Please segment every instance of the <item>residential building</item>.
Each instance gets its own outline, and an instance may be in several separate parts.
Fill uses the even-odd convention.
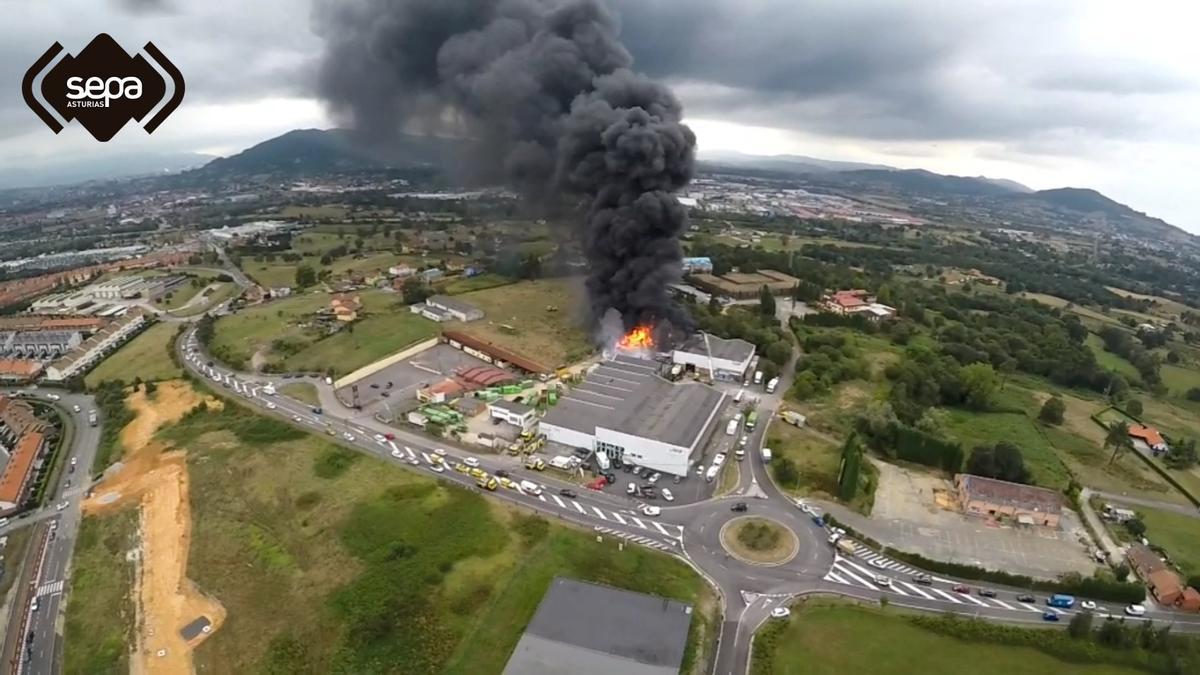
[[[391,276],[401,278],[405,278],[413,275],[416,270],[410,266],[405,264],[393,266],[388,269],[388,274]]]
[[[46,428],[46,424],[37,417],[29,403],[22,400],[0,395],[0,440],[11,444],[24,435],[34,432],[41,432]]]
[[[539,428],[549,441],[604,453],[611,458],[647,467],[676,476],[687,475],[694,455],[718,424],[718,414],[726,398],[720,391],[699,383],[672,383],[657,376],[658,366],[655,362],[620,354],[593,368],[582,383],[560,398],[540,421]]]
[[[467,302],[443,295],[433,295],[424,302],[410,306],[410,311],[433,321],[440,322],[455,320],[466,322],[473,321],[481,318],[485,315],[479,308]]]
[[[1167,569],[1166,564],[1156,552],[1141,544],[1133,544],[1126,550],[1126,560],[1134,572],[1142,579],[1148,579],[1150,575],[1156,572]]]
[[[357,294],[344,293],[335,293],[331,299],[330,303],[330,307],[336,319],[340,321],[347,322],[357,320],[359,311],[362,309],[362,302],[360,298]]]
[[[612,675],[677,675],[681,669],[693,612],[691,605],[661,597],[563,578],[555,577],[516,646],[503,671],[503,675]]]
[[[966,514],[995,519],[1007,519],[1020,524],[1058,528],[1062,508],[1062,497],[1057,491],[967,474],[958,474],[954,479],[961,509]]]
[[[523,431],[527,431],[531,429],[536,421],[536,410],[526,404],[505,400],[499,400],[488,404],[490,418],[501,420],[519,428]]]
[[[0,513],[10,513],[24,504],[33,482],[34,470],[46,445],[44,435],[40,432],[34,431],[24,434],[19,438],[13,451],[0,476]]]
[[[40,361],[29,359],[5,359],[0,359],[0,381],[11,383],[24,383],[34,381],[43,371],[43,365]]]
[[[683,365],[688,369],[707,374],[714,380],[739,381],[744,380],[749,370],[755,354],[754,344],[741,339],[725,339],[701,332],[691,336],[682,344],[674,349],[672,356],[673,363]]]
[[[145,325],[147,320],[143,311],[134,310],[114,320],[104,328],[94,334],[76,348],[53,362],[45,369],[46,379],[50,381],[64,381],[85,372],[136,334]]]
[[[1136,441],[1140,441],[1156,454],[1167,451],[1168,446],[1165,440],[1159,431],[1153,427],[1135,424],[1129,427],[1129,436]]]

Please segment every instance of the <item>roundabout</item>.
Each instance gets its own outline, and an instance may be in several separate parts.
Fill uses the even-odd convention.
[[[798,537],[791,529],[776,520],[759,516],[744,516],[729,520],[720,529],[720,544],[729,555],[746,564],[761,566],[777,566],[786,564],[795,558],[799,551],[800,546]]]

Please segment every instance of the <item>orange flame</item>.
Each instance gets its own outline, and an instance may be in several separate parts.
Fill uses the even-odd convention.
[[[618,346],[622,349],[633,350],[653,348],[655,344],[650,326],[643,325],[635,327],[619,341]]]

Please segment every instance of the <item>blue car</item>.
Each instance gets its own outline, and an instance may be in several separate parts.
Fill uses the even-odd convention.
[[[1058,622],[1060,619],[1058,614],[1054,612],[1045,612],[1042,616],[1043,621]]]

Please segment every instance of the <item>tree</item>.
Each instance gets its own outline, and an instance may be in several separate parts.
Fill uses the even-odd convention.
[[[941,408],[932,407],[925,410],[920,419],[918,419],[915,426],[918,430],[934,436],[941,436],[944,432],[946,426],[949,420],[949,413]]]
[[[1142,537],[1146,531],[1146,525],[1138,518],[1132,518],[1124,522],[1125,527],[1129,533],[1136,537]]]
[[[775,316],[776,310],[776,301],[769,288],[765,285],[763,285],[760,292],[760,313],[765,316],[770,317]]]
[[[1200,402],[1200,387],[1194,387],[1189,389],[1186,393],[1186,397],[1189,401]]]
[[[401,291],[404,303],[409,305],[416,304],[423,302],[432,294],[432,290],[419,278],[414,276],[409,278],[403,283]]]
[[[1144,408],[1142,402],[1137,399],[1131,399],[1124,404],[1125,410],[1128,414],[1134,417],[1139,417],[1143,414]]]
[[[1200,463],[1196,447],[1197,443],[1195,439],[1187,439],[1189,440],[1177,442],[1170,447],[1163,461],[1171,468],[1176,469],[1186,469]]]
[[[157,384],[153,381],[146,381],[144,387],[144,391],[147,397],[153,397],[157,389]]]
[[[841,465],[838,479],[839,489],[839,498],[846,503],[852,501],[856,495],[859,486],[862,458],[862,446],[856,432],[852,432],[844,444],[842,450]]]
[[[973,363],[961,369],[960,378],[964,393],[964,400],[969,407],[978,410],[988,410],[992,405],[999,385],[995,370],[990,364],[982,363]]]
[[[792,348],[790,343],[786,340],[778,340],[770,345],[766,351],[767,359],[772,362],[781,367],[786,364],[792,353]]]
[[[711,294],[709,299],[708,306],[709,310],[715,313],[721,313],[721,304],[719,299],[717,295]]]
[[[297,267],[295,274],[295,280],[296,286],[300,289],[304,289],[312,286],[317,283],[317,274],[314,268],[307,264]]]
[[[790,458],[784,457],[780,457],[771,463],[776,480],[782,485],[786,487],[791,487],[796,485],[799,479],[799,472],[795,464]]]
[[[1053,425],[1060,425],[1064,422],[1065,404],[1063,400],[1060,396],[1053,396],[1045,402],[1039,414],[1039,420],[1046,424]]]
[[[1030,476],[1024,464],[1023,455],[1018,447],[1002,440],[994,446],[978,446],[972,452],[967,462],[967,472],[973,474],[1016,483],[1028,483]]]
[[[1068,633],[1072,638],[1077,639],[1086,638],[1091,634],[1093,622],[1093,613],[1085,611],[1076,613],[1071,620],[1068,626]]]
[[[1110,459],[1110,465],[1114,463],[1121,452],[1125,450],[1132,449],[1132,443],[1129,436],[1129,424],[1124,420],[1120,420],[1109,426],[1104,443],[1104,449],[1113,448],[1113,453]]]
[[[1114,567],[1114,576],[1118,582],[1126,582],[1131,571],[1129,565],[1123,562]]]

